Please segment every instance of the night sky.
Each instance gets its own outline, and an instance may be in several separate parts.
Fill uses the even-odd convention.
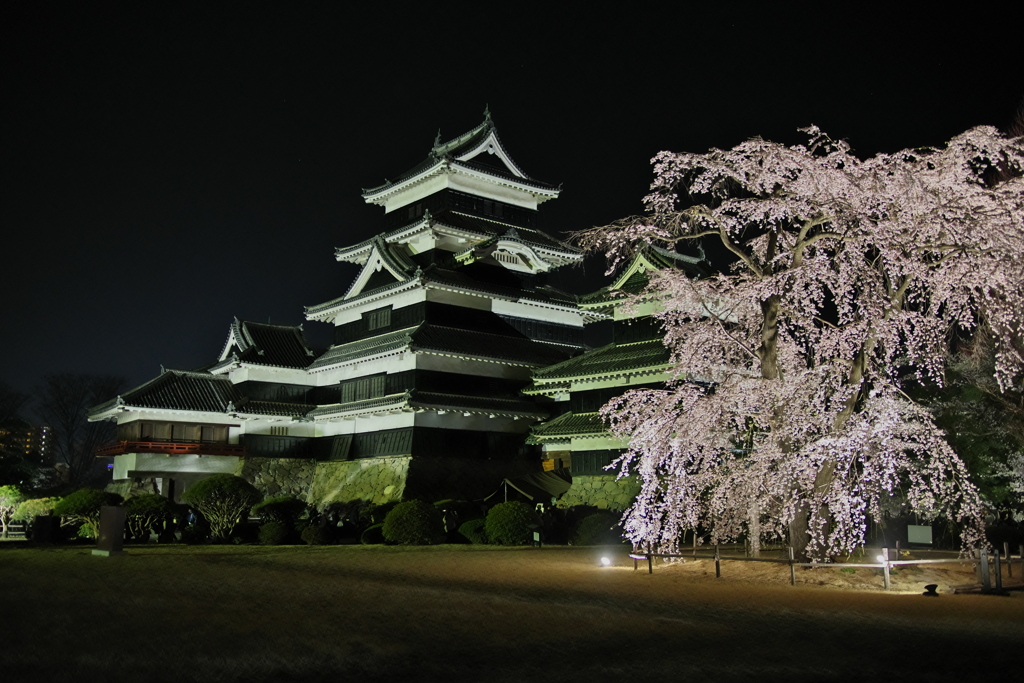
[[[541,206],[543,228],[554,234],[600,225],[637,212],[651,178],[649,159],[660,150],[694,151],[733,146],[752,136],[798,143],[796,129],[813,123],[850,142],[861,156],[913,146],[938,145],[974,124],[1007,125],[1024,94],[1021,9],[1003,15],[990,3],[984,17],[880,12],[822,15],[815,4],[796,10],[738,10],[691,10],[692,3],[677,3],[675,11],[646,11],[636,2],[620,13],[507,3],[438,10],[433,2],[411,12],[402,2],[318,5],[139,3],[111,8],[94,3],[8,2],[0,8],[3,79],[3,266],[0,270],[0,381],[29,393],[48,372],[122,374],[133,387],[167,368],[191,369],[218,355],[233,317],[282,324],[303,323],[303,307],[342,295],[354,271],[333,259],[333,248],[359,242],[380,230],[383,210],[363,202],[360,191],[394,177],[425,158],[439,128],[445,140],[476,126],[488,105],[505,146],[528,175],[563,187],[562,197]],[[601,262],[589,263],[557,283],[580,294],[600,282]],[[328,343],[325,326],[306,322],[312,343]]]

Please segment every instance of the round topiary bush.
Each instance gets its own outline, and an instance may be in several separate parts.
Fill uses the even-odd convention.
[[[362,533],[360,537],[360,543],[365,545],[378,544],[383,544],[385,541],[382,530],[383,524],[375,524],[366,528]]]
[[[306,503],[292,496],[285,495],[268,498],[252,507],[252,514],[260,517],[263,522],[277,521],[285,524],[293,528],[306,509]]]
[[[79,535],[88,538],[99,538],[100,508],[104,506],[118,506],[123,499],[120,495],[96,489],[85,488],[74,492],[59,500],[53,507],[53,514],[67,519],[73,522],[80,522],[82,526]]]
[[[524,503],[517,501],[510,501],[496,505],[490,509],[486,518],[485,527],[488,538],[491,543],[502,545],[524,545],[531,542],[533,530],[539,525],[539,520],[533,509]]]
[[[467,540],[459,532],[461,525],[467,521],[483,517],[479,504],[469,501],[457,499],[445,499],[434,503],[434,507],[441,513],[446,537],[446,543],[463,543]]]
[[[572,545],[613,545],[622,543],[623,539],[619,525],[620,516],[614,513],[606,511],[602,511],[587,516],[579,521],[572,536]]]
[[[359,509],[359,517],[361,524],[369,526],[383,523],[387,515],[394,507],[398,505],[398,502],[390,502],[381,504],[370,504]]]
[[[210,532],[214,539],[222,542],[228,539],[232,529],[247,513],[250,508],[260,502],[262,495],[248,482],[240,477],[228,474],[215,474],[192,485],[182,495],[182,500],[200,512],[209,524]]]
[[[169,500],[158,494],[152,493],[138,496],[128,499],[124,504],[128,529],[131,537],[139,541],[144,541],[148,540],[149,535],[165,518],[170,513],[171,505]]]
[[[387,515],[383,523],[382,530],[384,538],[391,543],[407,545],[428,545],[442,542],[445,535],[441,513],[433,506],[420,500],[414,500],[401,503],[394,507]]]
[[[24,501],[18,506],[13,515],[12,519],[27,522],[32,522],[36,516],[51,516],[54,506],[59,502],[59,498],[53,497],[47,498],[29,499]]]
[[[318,525],[319,524],[311,524],[301,531],[301,540],[309,545],[323,545],[330,544],[333,540],[332,528]]]
[[[204,526],[200,524],[193,524],[182,527],[181,534],[181,541],[186,544],[191,545],[196,545],[206,543],[209,537],[208,532]]]
[[[285,543],[292,530],[289,525],[279,521],[271,521],[259,526],[258,542],[262,545],[280,545]]]
[[[473,544],[487,544],[488,540],[485,528],[485,519],[481,518],[477,518],[468,521],[462,524],[459,528],[458,533],[467,539]]]
[[[25,501],[25,494],[16,486],[10,485],[0,486],[0,525],[2,525],[2,537],[7,538],[9,534],[8,527],[18,506]]]

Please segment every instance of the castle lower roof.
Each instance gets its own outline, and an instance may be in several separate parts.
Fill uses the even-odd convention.
[[[550,383],[559,384],[571,379],[643,373],[664,373],[670,365],[670,352],[660,339],[623,344],[612,344],[588,351],[581,355],[553,365],[533,371],[533,382],[538,385]]]
[[[599,437],[608,435],[607,428],[599,413],[575,413],[569,412],[532,428],[530,435],[527,440],[527,444],[536,445],[551,442],[566,441],[574,437]]]
[[[228,360],[256,365],[290,368],[306,368],[319,355],[307,345],[301,326],[285,326],[243,321],[236,318],[230,326],[228,337],[219,358],[220,363]]]
[[[539,367],[564,360],[573,349],[524,338],[462,329],[426,323],[420,325],[362,340],[339,345],[330,349],[322,355],[310,366],[310,370],[317,370],[381,355],[405,352],[427,353],[531,367]]]
[[[241,398],[232,382],[227,377],[200,372],[166,370],[157,377],[139,386],[124,393],[112,400],[93,408],[89,412],[90,416],[98,415],[122,407],[226,413],[228,407]]]

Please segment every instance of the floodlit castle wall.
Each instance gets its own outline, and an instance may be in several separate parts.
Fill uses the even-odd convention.
[[[301,500],[306,500],[314,479],[316,464],[314,460],[295,458],[271,458],[249,457],[241,460],[235,474],[249,481],[266,497],[290,495]]]
[[[610,475],[573,476],[571,488],[558,500],[558,506],[564,508],[582,505],[592,506],[602,509],[621,511],[631,506],[640,489],[640,485],[634,476],[617,480],[615,475]]]
[[[321,462],[315,464],[315,473],[306,499],[309,504],[321,508],[331,503],[364,500],[379,504],[401,500],[405,489],[411,456],[369,458],[340,462]]]

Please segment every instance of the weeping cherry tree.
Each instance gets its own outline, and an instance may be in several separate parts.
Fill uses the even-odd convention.
[[[654,275],[649,290],[664,303],[661,314],[677,377],[665,390],[634,390],[608,404],[602,412],[616,434],[630,437],[630,447],[618,463],[624,474],[639,474],[643,489],[623,521],[632,542],[671,552],[686,530],[703,526],[714,543],[746,536],[756,546],[763,539],[789,540],[803,557],[825,560],[863,545],[868,521],[898,512],[945,517],[958,527],[965,548],[982,544],[981,502],[966,470],[925,409],[906,396],[906,384],[941,385],[952,336],[974,330],[982,319],[996,349],[995,376],[1001,387],[1019,386],[1024,359],[1020,355],[1024,294],[1024,143],[986,127],[966,131],[940,149],[915,149],[859,160],[844,141],[834,141],[812,126],[807,145],[786,146],[754,138],[730,150],[695,154],[660,153],[654,160],[656,178],[644,203],[648,213],[576,235],[583,247],[608,254],[611,270],[648,245],[684,247],[687,242],[718,240],[735,262],[719,275],[695,281],[672,269]]]

